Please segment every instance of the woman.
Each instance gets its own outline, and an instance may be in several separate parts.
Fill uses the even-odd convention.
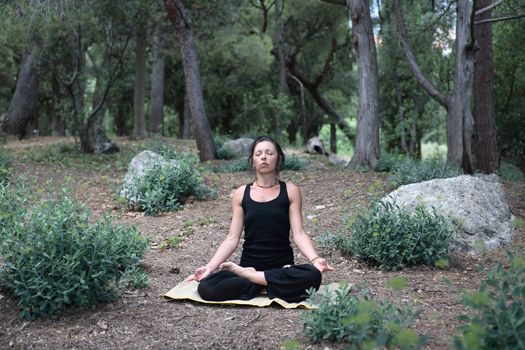
[[[302,219],[302,201],[300,189],[293,183],[278,181],[278,172],[284,166],[285,156],[279,144],[268,136],[261,136],[255,140],[252,146],[249,161],[256,174],[256,180],[252,183],[238,188],[234,193],[232,203],[232,218],[229,232],[207,265],[196,269],[192,278],[200,282],[197,290],[204,300],[219,301],[237,299],[248,300],[256,296],[265,288],[270,298],[278,297],[289,302],[299,302],[307,297],[306,290],[310,288],[318,289],[321,283],[321,273],[333,270],[324,258],[318,256],[311,241],[304,231]],[[309,260],[311,264],[294,265],[292,249],[290,243],[290,229],[292,233],[292,240],[304,256]],[[226,261],[233,253],[239,244],[243,228],[245,232],[245,240],[239,265]],[[217,268],[221,270],[214,273]]]

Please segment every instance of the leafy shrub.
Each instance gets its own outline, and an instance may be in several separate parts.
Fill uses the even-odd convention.
[[[3,185],[9,183],[12,175],[12,161],[11,157],[5,150],[3,146],[0,146],[0,185]]]
[[[414,213],[410,213],[407,209],[401,208],[395,204],[379,202],[367,213],[359,215],[354,223],[349,223],[351,235],[350,239],[345,239],[340,242],[341,249],[373,264],[377,264],[382,268],[388,270],[396,270],[411,265],[423,264],[433,266],[437,260],[446,258],[452,237],[452,232],[445,218],[433,212],[429,212],[422,207],[417,207]]]
[[[403,185],[425,181],[433,179],[454,177],[461,174],[460,170],[450,167],[444,160],[437,158],[430,158],[419,161],[415,161],[410,158],[406,158],[402,161],[396,164],[391,171],[389,179],[393,186],[397,187]]]
[[[229,173],[238,172],[249,171],[250,169],[247,158],[240,158],[235,160],[225,161],[215,165],[211,166],[210,171],[217,173]]]
[[[521,257],[514,257],[509,254],[510,266],[506,269],[500,263],[490,272],[487,279],[483,281],[477,292],[467,294],[463,301],[466,305],[475,311],[474,315],[462,317],[470,323],[463,327],[463,334],[455,339],[455,348],[460,349],[525,349],[525,260]]]
[[[152,143],[146,147],[147,149],[163,156],[164,158],[169,159],[177,159],[177,154],[175,150],[172,146],[165,142],[161,140],[157,140]]]
[[[378,303],[369,298],[366,292],[358,296],[349,295],[349,286],[344,286],[335,292],[335,297],[330,293],[321,297],[318,303],[318,308],[307,312],[303,325],[304,334],[313,342],[327,341],[348,343],[350,349],[381,349],[385,347],[397,347],[401,349],[410,349],[419,348],[425,343],[425,338],[406,328],[414,322],[418,312],[407,306],[403,311],[388,302]],[[313,298],[317,297],[314,293]]]
[[[402,162],[405,157],[401,155],[383,152],[382,152],[380,157],[377,162],[374,170],[377,172],[390,172],[394,170],[400,162]]]
[[[217,158],[219,159],[228,160],[235,159],[236,157],[235,151],[230,147],[228,146],[224,146],[224,145],[217,149]]]
[[[133,200],[128,204],[132,207],[145,212],[146,215],[157,215],[161,212],[166,211],[175,211],[179,209],[189,197],[193,196],[199,198],[204,198],[213,194],[206,188],[201,175],[197,168],[197,160],[193,156],[187,155],[182,155],[177,160],[177,164],[167,163],[161,165],[157,165],[145,173],[143,177],[135,183],[134,193],[129,196]]]
[[[130,269],[129,273],[126,274],[126,278],[130,287],[134,289],[140,289],[145,288],[149,286],[149,277],[146,272],[141,269],[137,267],[136,268]]]
[[[9,218],[3,222],[0,251],[5,266],[0,270],[0,286],[7,288],[17,298],[22,317],[29,319],[49,316],[69,305],[81,306],[95,306],[98,302],[111,300],[117,296],[121,281],[125,280],[128,272],[133,270],[147,249],[149,242],[140,236],[137,228],[120,225],[113,225],[109,216],[90,224],[88,211],[79,204],[73,201],[65,189],[57,198],[47,198],[31,209],[20,208],[21,201],[7,212],[1,212]],[[3,191],[0,200],[4,211],[8,205],[4,202],[17,197],[17,193]]]
[[[502,179],[506,181],[523,181],[525,180],[525,176],[524,175],[518,167],[510,163],[502,162],[501,165],[500,170],[498,174],[501,178]]]

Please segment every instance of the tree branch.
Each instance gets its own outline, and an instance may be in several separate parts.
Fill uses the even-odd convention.
[[[411,48],[408,41],[408,36],[406,30],[399,0],[394,0],[394,4],[396,12],[397,18],[397,25],[400,38],[403,47],[410,67],[417,81],[430,96],[439,103],[446,108],[448,108],[448,104],[446,96],[439,91],[426,77],[421,70],[419,66],[416,61],[415,57]]]
[[[331,4],[345,6],[346,8],[346,0],[320,0],[323,2],[329,3]]]
[[[494,3],[486,7],[475,12],[475,16],[478,16],[486,12],[490,11],[497,6],[503,2],[503,0],[499,0]]]
[[[475,25],[477,25],[485,23],[492,23],[502,21],[517,19],[525,17],[525,14],[520,14],[522,15],[518,15],[503,17],[488,19],[474,22]]]

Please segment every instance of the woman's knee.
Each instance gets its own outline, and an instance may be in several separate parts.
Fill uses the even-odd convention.
[[[305,279],[309,282],[307,283],[316,289],[318,289],[319,288],[322,282],[322,273],[314,266],[310,264],[306,264],[308,265],[304,265],[306,270],[305,275]]]
[[[214,294],[214,288],[208,283],[204,280],[198,284],[197,290],[201,298],[205,300],[213,300]]]

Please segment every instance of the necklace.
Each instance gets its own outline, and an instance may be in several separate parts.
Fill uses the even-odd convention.
[[[265,188],[270,188],[278,184],[278,180],[276,179],[274,183],[270,185],[266,186],[262,185],[259,184],[257,180],[255,182],[256,186],[260,188],[267,189]]]

